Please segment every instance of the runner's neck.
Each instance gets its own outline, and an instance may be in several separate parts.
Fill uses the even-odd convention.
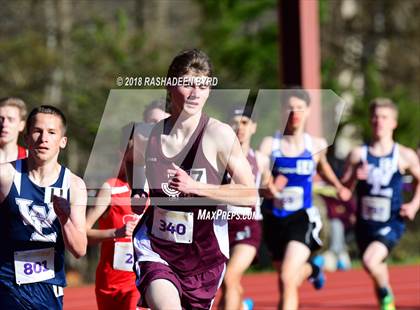
[[[57,180],[60,173],[61,167],[59,163],[55,161],[47,162],[41,165],[37,165],[34,161],[28,158],[28,171],[29,177],[31,181],[38,185],[42,187],[48,186],[52,184]]]
[[[15,140],[14,142],[7,143],[0,147],[0,163],[4,163],[13,161],[17,159],[18,153],[18,146]]]
[[[378,140],[372,142],[370,146],[370,152],[374,155],[379,157],[380,156],[384,156],[390,154],[395,143],[392,138],[386,137],[387,138],[382,138]]]

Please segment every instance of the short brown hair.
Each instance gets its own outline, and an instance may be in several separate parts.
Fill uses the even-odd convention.
[[[65,135],[67,128],[67,122],[66,118],[64,114],[61,110],[56,107],[49,105],[41,105],[41,106],[34,108],[30,113],[26,121],[26,131],[29,133],[35,117],[36,115],[41,113],[44,114],[49,114],[57,116],[61,121],[62,123],[63,135]]]
[[[189,49],[180,52],[172,61],[169,67],[167,74],[167,78],[175,78],[183,76],[189,72],[196,74],[201,74],[205,76],[212,77],[213,72],[212,65],[210,59],[208,55],[202,51],[198,49]],[[170,108],[171,100],[170,93],[168,90],[166,98],[166,108],[164,111],[168,112],[172,109]]]
[[[5,97],[0,99],[0,107],[6,107],[8,106],[17,108],[19,111],[21,120],[25,120],[27,115],[27,110],[26,103],[21,99],[17,97]]]
[[[374,99],[370,102],[369,109],[370,115],[372,116],[376,109],[379,108],[388,108],[395,112],[395,117],[398,118],[398,108],[396,104],[390,99],[388,98],[383,98],[379,97]]]
[[[191,72],[211,77],[212,75],[212,65],[210,59],[207,54],[202,51],[198,49],[189,49],[181,52],[173,59],[167,73],[167,77],[180,77],[186,74],[191,71]]]

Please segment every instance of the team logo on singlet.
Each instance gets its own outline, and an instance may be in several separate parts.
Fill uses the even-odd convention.
[[[170,188],[168,183],[161,183],[161,188],[164,193],[168,196],[173,198],[178,197],[182,193],[178,191],[171,188]]]
[[[207,183],[207,177],[206,168],[196,168],[186,171],[196,182]],[[162,183],[161,184],[161,188],[164,193],[170,197],[174,198],[179,196],[182,193],[169,187],[169,184],[166,182]],[[174,176],[168,174],[168,179],[170,179]]]
[[[15,201],[18,206],[24,225],[31,225],[35,231],[31,234],[30,241],[52,242],[56,242],[57,236],[56,232],[48,233],[50,234],[44,232],[44,229],[53,228],[53,223],[57,217],[55,213],[53,208],[52,203],[45,205],[32,205],[33,201],[31,200],[20,198],[15,198]]]
[[[367,182],[369,184],[372,186],[370,193],[374,195],[381,195],[387,197],[392,197],[392,188],[388,188],[381,190],[381,186],[388,186],[394,173],[392,165],[392,158],[381,158],[379,161],[379,166],[377,167],[369,164],[369,170]]]

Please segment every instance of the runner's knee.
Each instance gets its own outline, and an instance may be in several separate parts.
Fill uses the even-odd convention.
[[[231,287],[240,286],[240,284],[241,274],[237,272],[233,271],[229,271],[225,274],[224,281],[224,286],[227,287]]]

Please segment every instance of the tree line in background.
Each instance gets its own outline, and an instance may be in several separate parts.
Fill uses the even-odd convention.
[[[69,145],[62,158],[74,171],[83,174],[110,89],[116,87],[115,80],[117,76],[165,76],[168,65],[174,55],[184,48],[199,47],[206,51],[212,59],[219,81],[218,88],[251,88],[250,100],[254,100],[259,89],[282,88],[279,78],[279,60],[277,0],[239,1],[229,0],[139,1],[129,0],[112,1],[52,0],[0,0],[0,93],[2,97],[14,95],[23,97],[30,107],[40,104],[52,104],[61,107],[69,117]],[[396,134],[400,142],[415,148],[419,142],[420,54],[420,20],[415,13],[420,11],[420,1],[406,0],[395,1],[389,0],[319,0],[320,16],[322,64],[322,88],[333,90],[351,103],[351,109],[339,128],[353,139],[367,139],[369,135],[367,103],[374,97],[385,96],[393,98],[400,107],[400,124]]]

